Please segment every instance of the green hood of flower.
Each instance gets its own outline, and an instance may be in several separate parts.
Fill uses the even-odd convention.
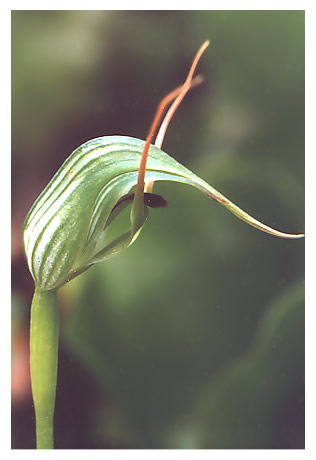
[[[143,140],[121,136],[105,136],[88,141],[76,149],[63,164],[35,202],[27,216],[23,228],[24,248],[30,271],[38,288],[45,290],[55,289],[96,263],[109,258],[127,247],[137,238],[147,218],[147,207],[142,203],[138,206],[132,206],[131,215],[131,228],[105,247],[104,241],[107,228],[114,218],[132,200],[124,198],[137,183],[138,171],[144,144]],[[218,201],[240,218],[261,230],[280,236],[296,238],[303,235],[289,235],[278,232],[252,218],[196,175],[158,148],[150,146],[146,170],[146,181],[174,181],[191,185],[199,189],[208,196]]]

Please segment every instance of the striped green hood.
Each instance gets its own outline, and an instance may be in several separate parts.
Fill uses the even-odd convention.
[[[136,227],[131,214],[131,228],[104,248],[104,240],[107,226],[113,219],[113,210],[123,197],[128,194],[137,181],[139,165],[145,142],[139,139],[121,136],[105,136],[88,141],[76,149],[63,164],[33,205],[26,218],[23,228],[24,248],[30,271],[38,288],[45,290],[55,289],[96,263],[109,258],[127,247],[136,239],[147,217],[146,206],[143,215],[137,217]],[[146,171],[146,181],[175,181],[191,185],[199,189],[208,196],[218,201],[240,218],[261,230],[280,236],[294,238],[302,236],[285,234],[276,231],[255,220],[231,202],[200,178],[157,147],[151,145],[148,157]],[[127,203],[122,203],[114,210],[117,214]]]

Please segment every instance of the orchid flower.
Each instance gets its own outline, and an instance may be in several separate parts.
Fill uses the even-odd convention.
[[[207,40],[198,50],[184,84],[171,91],[161,100],[147,137],[145,141],[127,136],[105,136],[90,140],[79,147],[70,155],[35,202],[27,216],[23,228],[24,249],[29,268],[35,283],[35,290],[31,310],[31,367],[32,389],[36,418],[37,448],[53,448],[53,421],[57,374],[58,328],[57,289],[95,264],[110,258],[130,246],[139,235],[148,217],[148,207],[164,207],[168,204],[161,196],[152,193],[155,181],[173,181],[193,186],[221,204],[238,217],[258,229],[276,236],[294,239],[303,237],[303,234],[290,234],[277,231],[253,218],[199,177],[167,154],[161,148],[169,122],[188,90],[202,82],[201,75],[193,78],[199,59],[209,44]],[[113,220],[130,204],[130,228],[109,243],[105,243],[107,231]],[[169,109],[161,123],[164,112],[169,105]],[[160,128],[154,142],[154,137],[160,122]]]

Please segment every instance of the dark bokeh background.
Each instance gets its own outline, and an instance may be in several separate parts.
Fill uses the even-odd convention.
[[[167,209],[150,210],[150,218],[137,242],[125,253],[84,273],[60,291],[61,335],[55,421],[55,443],[58,448],[304,448],[304,241],[284,240],[256,231],[189,186],[161,183],[154,187],[170,203]],[[119,134],[145,138],[158,103],[164,94],[183,82],[197,49],[206,38],[212,40],[198,67],[206,81],[189,93],[172,121],[162,148],[264,223],[287,232],[304,232],[304,11],[12,11],[12,19],[12,427],[12,448],[34,448],[34,421],[28,370],[28,322],[33,283],[24,260],[20,237],[21,226],[31,204],[67,156],[84,141],[102,135]]]

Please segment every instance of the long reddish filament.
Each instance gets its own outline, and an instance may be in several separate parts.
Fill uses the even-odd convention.
[[[167,94],[161,101],[159,105],[154,119],[145,142],[144,151],[143,149],[138,175],[138,180],[136,188],[135,197],[139,197],[144,194],[146,165],[150,145],[151,141],[163,114],[165,108],[174,98],[175,100],[166,115],[155,142],[155,145],[161,147],[167,127],[175,111],[194,81],[192,78],[198,62],[202,54],[209,44],[209,41],[205,41],[198,51],[195,57],[186,80],[184,84]]]
[[[190,88],[192,80],[193,75],[199,60],[203,53],[210,43],[209,41],[205,41],[197,53],[195,57],[188,75],[186,80],[182,87],[182,89],[173,103],[169,109],[162,123],[155,141],[155,146],[161,148],[166,131],[169,123],[179,105]]]
[[[167,105],[174,99],[175,99],[182,89],[183,85],[181,85],[169,93],[163,98],[159,104],[156,114],[146,139],[144,148],[142,154],[139,170],[138,179],[138,187],[140,188],[144,183],[144,179],[147,159],[152,137],[153,137],[158,125],[161,118]]]
[[[189,90],[190,89],[200,84],[204,81],[204,77],[201,75],[197,75],[191,82],[190,86]],[[148,181],[145,183],[144,190],[146,192],[147,192],[151,193],[153,188],[154,182],[152,181]],[[178,95],[183,87],[183,85],[174,90],[175,93],[177,89],[178,91]],[[157,144],[157,140],[158,136],[157,135],[154,146],[155,144],[159,149],[162,146]],[[168,94],[170,95],[174,92],[170,93]],[[168,102],[171,102],[172,98],[171,100]],[[175,95],[174,98],[176,97]]]

